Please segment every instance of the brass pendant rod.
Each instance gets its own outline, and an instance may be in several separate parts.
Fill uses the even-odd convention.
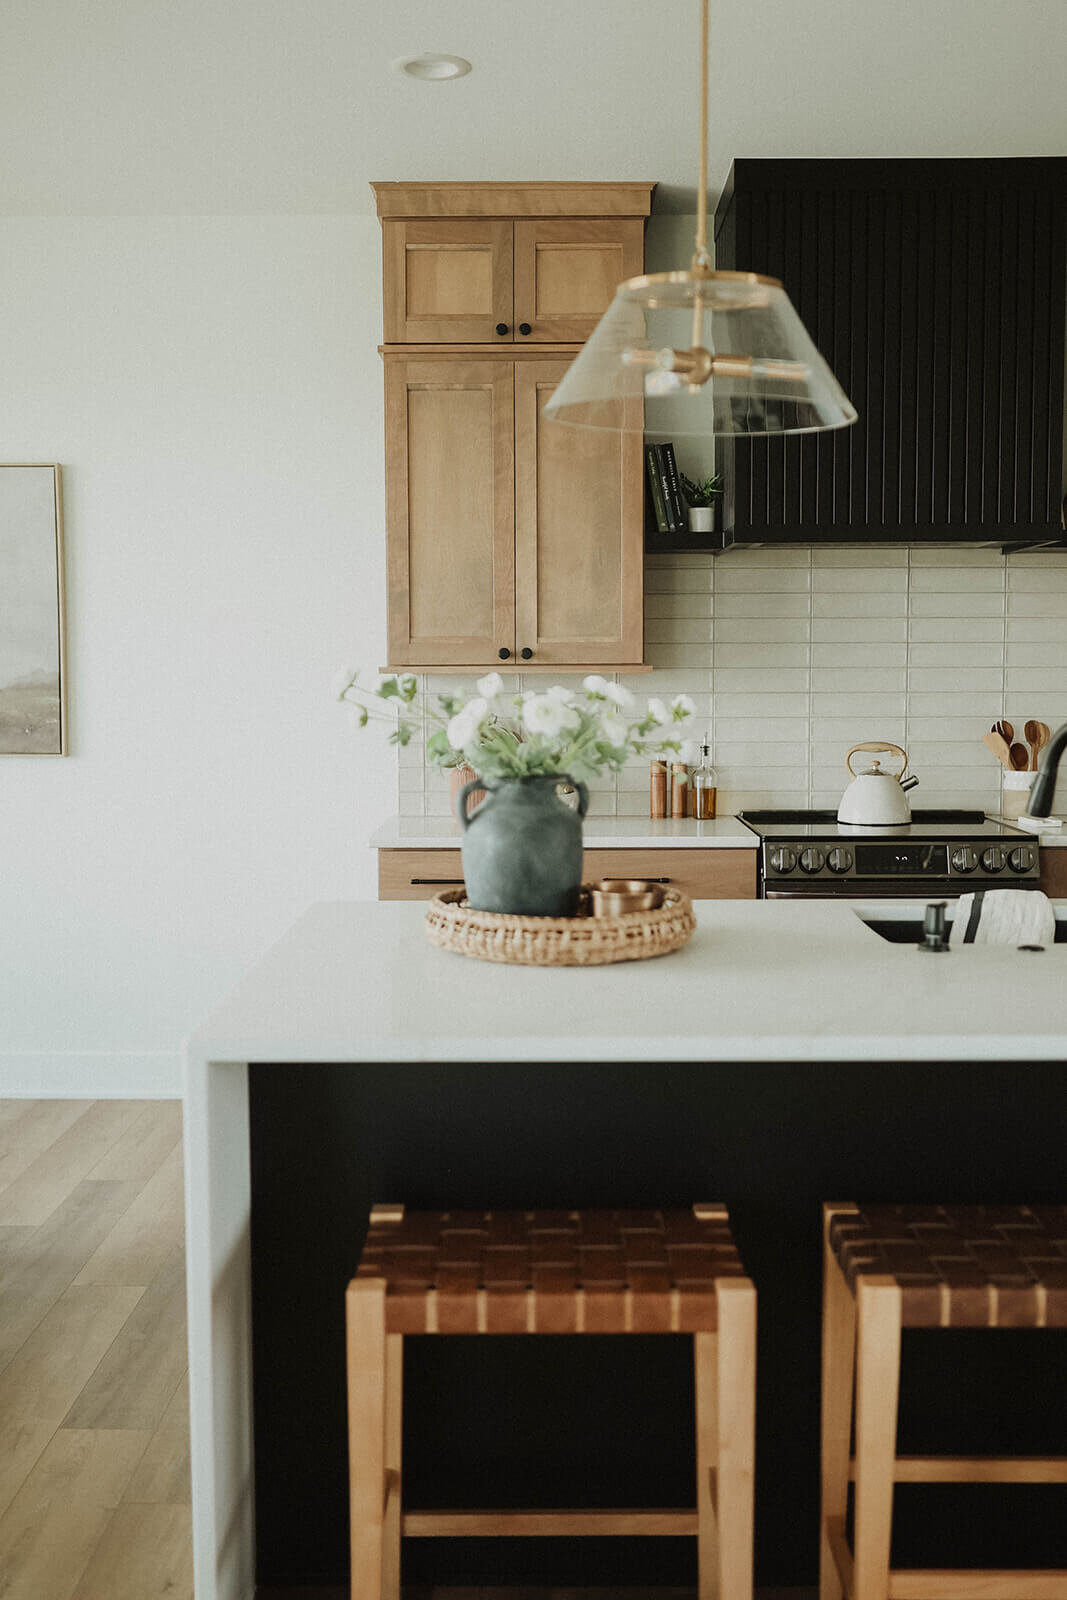
[[[708,0],[701,0],[702,8],[701,43],[701,95],[700,118],[699,171],[697,198],[697,224],[695,238],[694,270],[708,268],[710,264],[707,242],[708,127],[708,67],[709,45],[709,15]]]
[[[707,246],[708,104],[709,6],[709,0],[701,0],[701,87],[699,165],[697,201],[697,222],[692,270],[696,274],[706,274],[710,269],[710,259]],[[697,294],[693,307],[691,344],[695,349],[701,345],[702,328],[704,308],[701,295]]]

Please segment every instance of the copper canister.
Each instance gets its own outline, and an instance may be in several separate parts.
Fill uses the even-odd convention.
[[[673,763],[672,770],[671,795],[671,817],[677,819],[687,817],[689,788],[688,767],[685,763]]]
[[[652,760],[650,767],[650,816],[653,820],[666,818],[668,811],[668,788],[666,763],[661,760]]]

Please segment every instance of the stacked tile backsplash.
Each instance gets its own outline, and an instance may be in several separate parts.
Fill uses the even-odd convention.
[[[1001,768],[980,740],[996,718],[1006,715],[1020,737],[1026,718],[1042,719],[1053,728],[1067,719],[1067,552],[1001,554],[987,549],[853,546],[741,549],[720,555],[649,556],[645,584],[646,658],[655,671],[619,679],[639,696],[687,693],[695,703],[694,738],[709,730],[718,779],[720,815],[755,806],[836,806],[846,781],[844,754],[860,740],[884,739],[904,746],[922,783],[911,795],[913,806],[971,806],[999,810]],[[400,751],[399,808],[406,817],[448,815],[448,778],[425,765],[420,749]],[[648,816],[648,764],[640,761],[592,790],[590,815]],[[582,680],[562,675],[507,679],[522,688]],[[1067,812],[1066,772],[1058,785],[1056,810]],[[463,680],[434,675],[424,684],[430,691]]]

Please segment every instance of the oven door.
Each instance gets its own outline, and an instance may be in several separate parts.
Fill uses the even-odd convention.
[[[821,878],[804,884],[792,883],[787,886],[779,881],[768,886],[761,878],[759,896],[768,899],[822,899],[829,898],[874,900],[887,899],[914,899],[923,901],[957,897],[966,890],[956,881],[944,879],[848,879],[836,881]]]

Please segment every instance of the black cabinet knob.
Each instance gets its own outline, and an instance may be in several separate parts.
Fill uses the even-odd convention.
[[[511,655],[510,649],[506,647],[501,647],[498,651],[498,655],[499,659],[504,660],[509,659]]]
[[[509,330],[509,325],[505,323],[497,323],[495,330],[498,335],[502,336],[507,334]]]
[[[532,331],[532,325],[527,322],[524,322],[519,325],[519,331],[521,335],[528,336]]]
[[[532,649],[528,647],[523,647],[520,653],[523,660],[530,660],[534,653]]]

